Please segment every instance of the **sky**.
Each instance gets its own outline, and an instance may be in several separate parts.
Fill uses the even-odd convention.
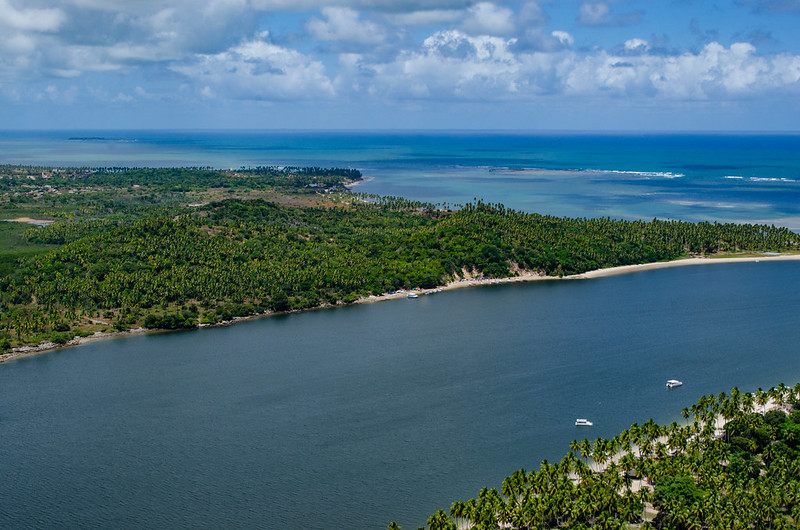
[[[541,0],[535,1],[383,0],[0,0],[0,129],[422,129],[795,131],[800,127],[800,0]]]

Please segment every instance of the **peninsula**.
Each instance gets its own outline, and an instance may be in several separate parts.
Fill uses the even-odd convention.
[[[560,218],[520,212],[480,201],[452,208],[393,197],[369,196],[350,192],[346,186],[362,178],[354,169],[262,167],[223,171],[203,168],[126,169],[122,168],[67,169],[0,166],[0,219],[34,222],[0,222],[0,353],[11,354],[67,344],[80,338],[141,329],[174,329],[213,325],[260,314],[294,311],[396,297],[399,291],[424,291],[491,282],[562,278],[585,278],[692,257],[681,264],[710,262],[712,256],[735,255],[750,259],[796,259],[789,255],[800,250],[800,235],[783,228],[762,225]]]
[[[636,423],[612,438],[573,440],[566,455],[557,463],[542,462],[540,469],[527,472],[521,468],[504,479],[501,488],[482,488],[475,499],[453,502],[449,510],[439,510],[427,519],[427,528],[431,530],[455,530],[459,528],[498,528],[519,529],[542,528],[673,528],[677,529],[700,528],[794,528],[800,514],[797,492],[800,483],[798,433],[800,429],[800,384],[792,387],[780,384],[766,391],[742,392],[737,388],[715,395],[702,396],[698,402],[682,411],[685,422],[660,425],[651,419],[641,424]],[[401,527],[393,521],[387,529],[396,530]]]

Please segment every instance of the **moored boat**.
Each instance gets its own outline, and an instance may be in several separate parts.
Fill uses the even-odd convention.
[[[583,418],[577,418],[575,422],[575,426],[593,426],[593,423],[587,419]]]
[[[673,388],[678,387],[683,385],[682,381],[672,379],[667,381],[666,386],[668,388]]]

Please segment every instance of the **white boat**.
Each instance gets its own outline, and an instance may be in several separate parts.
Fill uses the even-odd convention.
[[[587,419],[583,418],[577,418],[575,422],[575,426],[593,426],[593,423]]]
[[[676,380],[672,379],[674,380],[668,380],[666,384],[667,389],[668,388],[673,388],[678,387],[683,385],[682,381]]]
[[[411,299],[415,298],[418,298],[418,294],[409,292],[411,293],[409,293],[407,294],[407,298]]]

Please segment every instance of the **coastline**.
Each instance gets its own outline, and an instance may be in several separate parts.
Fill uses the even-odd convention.
[[[759,256],[737,257],[690,257],[671,261],[629,265],[598,269],[574,275],[564,276],[549,276],[522,270],[515,276],[500,278],[475,278],[465,272],[465,277],[434,288],[425,289],[419,288],[375,295],[357,300],[355,304],[370,303],[405,298],[411,293],[418,295],[427,295],[459,288],[522,282],[578,280],[600,278],[649,270],[686,266],[705,265],[723,263],[737,263],[779,261],[800,261],[800,254],[764,254]],[[124,331],[97,332],[87,337],[76,337],[64,344],[46,342],[33,346],[20,346],[0,355],[0,364],[21,358],[71,347],[99,340],[148,333],[162,333],[167,330],[140,328]],[[273,311],[261,314],[239,317],[212,325],[206,325],[199,328],[225,326],[248,320],[280,314]],[[321,309],[334,306],[326,306],[312,309]]]

